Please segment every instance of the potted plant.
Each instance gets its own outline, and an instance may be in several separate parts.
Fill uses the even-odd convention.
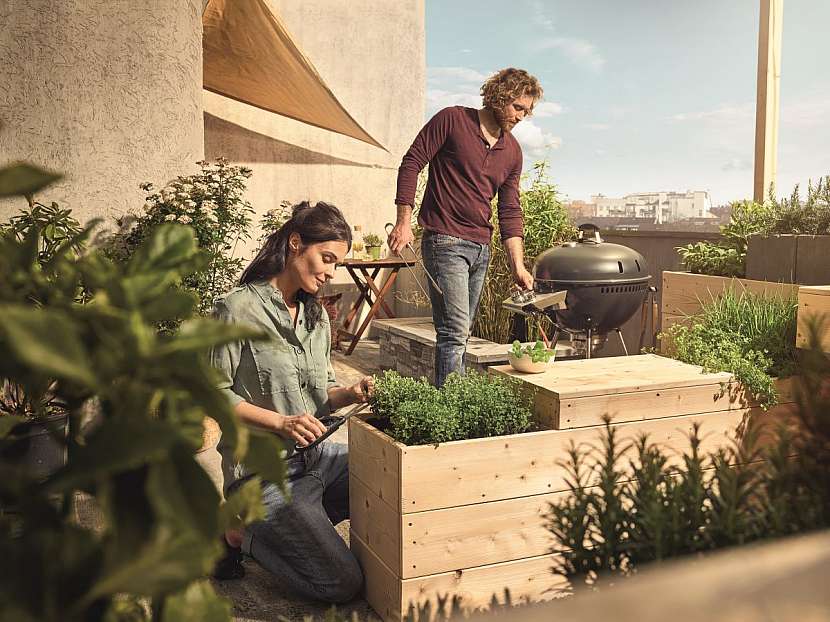
[[[380,259],[382,244],[382,239],[377,234],[369,233],[363,236],[363,242],[367,251],[372,259],[376,260]]]
[[[532,345],[528,344],[524,346],[518,340],[514,340],[511,348],[508,352],[508,360],[511,366],[517,371],[525,373],[541,373],[545,371],[553,360],[555,356],[555,350],[548,349],[542,341],[538,340]]]
[[[55,202],[47,206],[28,196],[29,207],[0,225],[0,269],[7,278],[2,294],[4,300],[39,306],[48,304],[57,305],[83,304],[89,296],[84,288],[65,278],[64,263],[82,255],[85,249],[83,229],[68,209],[61,209]],[[0,416],[9,428],[9,439],[15,441],[7,447],[7,458],[13,459],[32,476],[41,480],[61,468],[66,462],[66,436],[68,428],[67,404],[55,395],[56,381],[51,379],[29,384],[28,388],[10,379],[0,366]]]

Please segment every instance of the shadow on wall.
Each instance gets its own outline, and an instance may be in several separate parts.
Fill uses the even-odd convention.
[[[377,165],[366,164],[338,158],[294,145],[251,130],[208,113],[204,113],[204,126],[205,158],[209,160],[222,155],[232,162],[331,165],[340,165],[367,168],[389,168]]]

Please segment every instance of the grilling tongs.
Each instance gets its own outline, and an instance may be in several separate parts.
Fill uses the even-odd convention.
[[[442,290],[425,266],[422,260],[418,256],[411,243],[407,243],[407,248],[412,252],[415,259],[415,264],[420,263],[428,279],[439,295],[443,296],[443,292]],[[416,273],[410,264],[408,266],[413,277],[419,287],[426,297],[430,298],[429,294],[418,278]],[[388,236],[394,227],[394,223],[386,223],[385,230]]]
[[[366,409],[370,405],[367,403],[360,403],[355,406],[344,415],[340,417],[333,416],[321,417],[320,421],[327,425],[326,432],[309,444],[302,445],[295,443],[293,452],[301,454],[317,446],[329,437],[350,418]]]

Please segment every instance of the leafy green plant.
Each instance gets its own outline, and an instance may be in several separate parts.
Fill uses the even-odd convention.
[[[373,412],[387,428],[391,436],[403,444],[417,445],[519,433],[529,429],[531,420],[530,399],[521,392],[518,381],[469,371],[464,375],[452,374],[440,390],[432,386],[423,378],[417,380],[401,376],[393,371],[386,371],[375,378],[375,391],[371,403]]]
[[[374,246],[382,246],[383,243],[379,235],[372,233],[367,233],[362,238],[364,243],[367,247]]]
[[[80,224],[71,214],[71,209],[62,209],[58,204],[53,202],[49,206],[33,201],[27,209],[22,210],[16,215],[10,218],[8,222],[0,225],[0,235],[13,234],[18,241],[22,241],[30,231],[36,228],[39,232],[37,243],[38,247],[38,255],[37,260],[40,265],[48,263],[65,243],[71,244],[71,251],[78,254],[84,251],[83,245],[74,241],[83,230]]]
[[[68,464],[42,481],[18,462],[21,416],[0,417],[0,555],[11,571],[0,584],[0,618],[20,620],[124,620],[139,613],[128,604],[141,596],[156,620],[230,620],[230,604],[216,596],[204,578],[221,552],[218,535],[231,526],[263,516],[258,478],[254,478],[220,506],[219,493],[193,456],[202,439],[202,422],[207,412],[220,424],[225,442],[262,477],[278,483],[284,481],[280,445],[274,438],[239,427],[206,359],[209,347],[234,340],[262,336],[252,330],[192,316],[197,299],[177,286],[192,271],[205,268],[194,236],[186,226],[167,224],[155,228],[124,265],[115,265],[98,251],[78,256],[70,250],[89,236],[89,228],[60,246],[46,265],[38,264],[37,227],[20,240],[12,233],[0,237],[0,265],[8,278],[0,279],[0,377],[33,396],[50,389],[65,405],[69,415]],[[102,515],[103,529],[94,531],[75,522],[72,509],[80,493],[91,496]],[[55,291],[36,306],[20,284],[28,281]],[[176,335],[158,334],[156,323],[175,317],[187,318]],[[74,294],[82,281],[91,289],[93,300],[88,304],[77,304]],[[95,425],[82,425],[91,410],[96,413]]]
[[[538,363],[542,362],[547,363],[555,354],[555,352],[547,348],[542,340],[537,340],[533,346],[529,345],[523,346],[520,341],[514,340],[511,350],[512,354],[517,358],[521,358],[526,355],[530,357],[533,363]]]
[[[677,248],[685,267],[693,273],[721,276],[741,277],[745,275],[748,240],[751,235],[768,233],[774,218],[774,207],[769,203],[758,203],[751,201],[732,202],[730,220],[727,224],[720,227],[724,242],[703,241]]]
[[[799,191],[797,184],[790,196],[777,201],[774,192],[770,192],[770,199],[775,216],[766,234],[794,234],[827,235],[830,231],[830,175],[820,179],[815,186],[810,181],[806,198],[802,202]]]
[[[729,290],[703,305],[699,314],[689,317],[686,323],[672,325],[662,338],[668,337],[667,343],[670,356],[684,362],[701,366],[707,371],[720,371],[731,372],[765,409],[778,401],[773,377],[785,377],[793,374],[796,366],[795,336],[797,313],[797,302],[794,297],[783,298],[744,291],[739,293]]]
[[[576,238],[577,232],[560,200],[557,187],[548,178],[548,162],[542,161],[535,164],[531,176],[522,178],[524,186],[520,192],[520,202],[524,219],[524,234],[525,262],[531,268],[537,256],[554,245]],[[508,296],[513,280],[506,253],[499,235],[497,210],[494,205],[492,221],[494,229],[490,245],[491,260],[473,327],[473,335],[498,343],[509,343],[514,315],[502,307],[502,301]]]
[[[251,175],[251,169],[231,165],[223,158],[217,158],[215,162],[199,161],[200,173],[187,176],[180,176],[158,191],[149,181],[140,186],[147,193],[142,215],[129,215],[117,220],[120,230],[102,243],[109,257],[120,263],[126,263],[155,228],[163,223],[176,222],[192,228],[198,242],[199,249],[205,253],[207,261],[202,268],[186,276],[182,281],[183,287],[197,296],[197,312],[204,317],[211,312],[214,298],[232,289],[243,266],[243,259],[235,255],[239,242],[250,238],[251,217],[255,210],[243,198],[247,180]],[[162,328],[170,329],[175,327],[177,320],[171,320]]]
[[[269,236],[278,230],[291,218],[292,212],[292,204],[287,201],[281,201],[278,207],[267,210],[259,222],[261,234],[258,240],[259,246],[262,247]]]

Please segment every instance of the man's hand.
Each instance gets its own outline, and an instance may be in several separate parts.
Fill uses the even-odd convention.
[[[519,266],[513,274],[514,281],[521,289],[528,290],[532,290],[534,285],[534,279],[528,270],[523,266]]]
[[[390,232],[388,239],[388,245],[392,253],[396,255],[400,255],[402,250],[414,241],[414,235],[412,229],[411,224],[408,220],[403,222],[399,221]]]
[[[301,445],[305,445],[309,444],[326,432],[326,427],[314,416],[306,413],[302,415],[290,416],[281,415],[282,419],[277,430],[277,434],[284,438],[292,440]]]

